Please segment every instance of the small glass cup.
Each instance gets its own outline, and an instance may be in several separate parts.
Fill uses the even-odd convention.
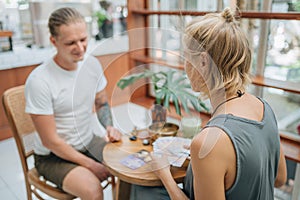
[[[186,116],[181,119],[181,130],[184,138],[188,138],[192,139],[201,129],[201,124],[202,122],[200,117],[194,116]]]

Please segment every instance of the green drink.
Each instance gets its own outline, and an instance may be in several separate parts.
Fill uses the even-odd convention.
[[[199,117],[193,116],[191,117],[183,117],[181,120],[181,128],[183,133],[183,137],[192,139],[201,129],[201,119]]]

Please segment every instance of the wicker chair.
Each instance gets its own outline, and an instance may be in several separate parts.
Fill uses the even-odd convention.
[[[14,87],[5,91],[2,97],[3,106],[16,142],[24,174],[27,193],[27,199],[32,200],[32,193],[39,199],[43,199],[40,194],[40,192],[44,193],[53,198],[63,200],[68,199],[72,199],[76,198],[76,197],[63,191],[55,186],[54,184],[44,179],[37,171],[34,167],[30,168],[28,161],[28,158],[33,155],[33,142],[34,134],[36,134],[35,128],[29,114],[25,113],[25,106],[24,85],[20,86]],[[104,189],[110,184],[112,185],[113,196],[114,196],[115,182],[114,178],[110,179],[112,180],[101,182]]]

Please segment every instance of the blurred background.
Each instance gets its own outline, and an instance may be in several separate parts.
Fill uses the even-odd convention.
[[[49,1],[43,0],[0,0],[0,29],[6,31],[10,31],[14,33],[12,38],[14,46],[20,44],[24,44],[29,47],[35,45],[38,47],[49,47],[49,34],[47,26],[47,21],[49,16],[52,11],[58,8],[67,6],[77,8],[85,18],[88,25],[89,36],[98,40],[105,38],[111,37],[115,34],[119,34],[126,30],[126,21],[127,13],[126,0],[103,1],[95,0],[53,0]],[[5,51],[8,45],[6,38],[0,38],[1,51]]]

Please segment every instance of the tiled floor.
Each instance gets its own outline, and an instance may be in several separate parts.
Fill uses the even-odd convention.
[[[1,162],[0,167],[0,200],[26,200],[26,192],[22,170],[18,155],[17,148],[13,138],[11,138],[6,140],[0,141],[0,158]],[[114,107],[112,111],[114,116],[115,116],[114,120],[115,124],[122,132],[127,133],[132,130],[136,126],[142,128],[143,126],[147,126],[148,119],[147,114],[147,110],[140,106],[130,103]],[[276,200],[290,200],[291,198],[289,194],[284,192],[280,190],[275,191]],[[111,188],[109,186],[104,192],[105,200],[112,200]],[[173,120],[174,124],[177,122]],[[124,119],[128,119],[125,122]],[[173,121],[170,118],[169,121]]]

